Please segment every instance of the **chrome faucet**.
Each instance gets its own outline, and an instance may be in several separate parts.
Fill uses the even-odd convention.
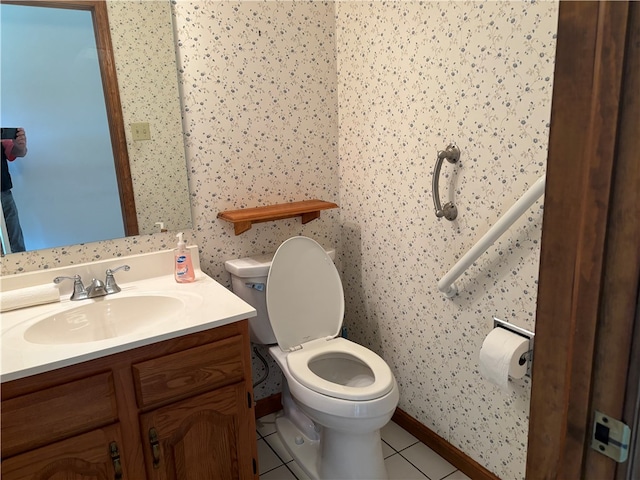
[[[85,288],[80,275],[75,275],[71,277],[67,276],[61,276],[54,278],[53,283],[58,284],[64,280],[69,279],[74,281],[73,292],[70,298],[71,301],[76,301],[105,296],[111,294],[120,292],[121,288],[117,284],[113,274],[117,271],[123,269],[126,271],[130,270],[130,265],[124,265],[114,269],[106,269],[106,275],[105,282],[94,278],[89,286]]]
[[[73,277],[63,276],[57,277],[52,281],[56,284],[62,283],[61,282],[66,279],[74,280],[73,292],[70,298],[73,301],[78,300],[82,300],[88,298],[86,290],[81,279],[80,275],[74,275]]]
[[[114,273],[122,269],[125,271],[130,271],[130,265],[123,265],[114,269],[107,269],[106,272],[105,286],[106,294],[111,294],[120,292],[121,288],[117,284],[115,280]]]

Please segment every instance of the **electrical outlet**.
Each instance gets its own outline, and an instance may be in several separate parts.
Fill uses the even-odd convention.
[[[134,141],[146,140],[150,140],[151,138],[149,123],[147,122],[141,122],[137,123],[132,123],[131,126],[132,136]]]

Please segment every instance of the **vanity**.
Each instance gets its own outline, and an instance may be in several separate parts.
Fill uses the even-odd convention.
[[[255,315],[254,309],[199,270],[197,250],[191,246],[197,280],[190,284],[175,284],[172,272],[172,250],[6,277],[2,278],[2,291],[44,284],[61,275],[78,275],[88,280],[126,263],[132,268],[116,273],[121,292],[95,299],[70,302],[71,282],[61,284],[61,301],[2,313],[1,441],[3,480],[30,478],[143,479],[257,479],[257,456],[249,339],[247,319]]]

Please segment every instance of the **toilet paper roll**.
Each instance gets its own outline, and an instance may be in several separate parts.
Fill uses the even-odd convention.
[[[503,328],[495,328],[489,334],[484,341],[480,353],[480,373],[488,380],[506,390],[507,388],[509,376],[518,379],[523,377],[527,371],[527,361],[520,365],[520,357],[527,352],[529,348],[529,339],[511,332]]]

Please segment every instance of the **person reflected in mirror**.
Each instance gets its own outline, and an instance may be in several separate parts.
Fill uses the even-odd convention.
[[[13,187],[11,177],[8,166],[8,161],[13,161],[19,157],[24,157],[27,153],[27,140],[24,128],[17,128],[16,136],[12,139],[2,139],[1,158],[1,177],[0,181],[2,210],[4,215],[9,243],[12,253],[25,251],[25,245],[17,208],[13,198],[11,190]]]

